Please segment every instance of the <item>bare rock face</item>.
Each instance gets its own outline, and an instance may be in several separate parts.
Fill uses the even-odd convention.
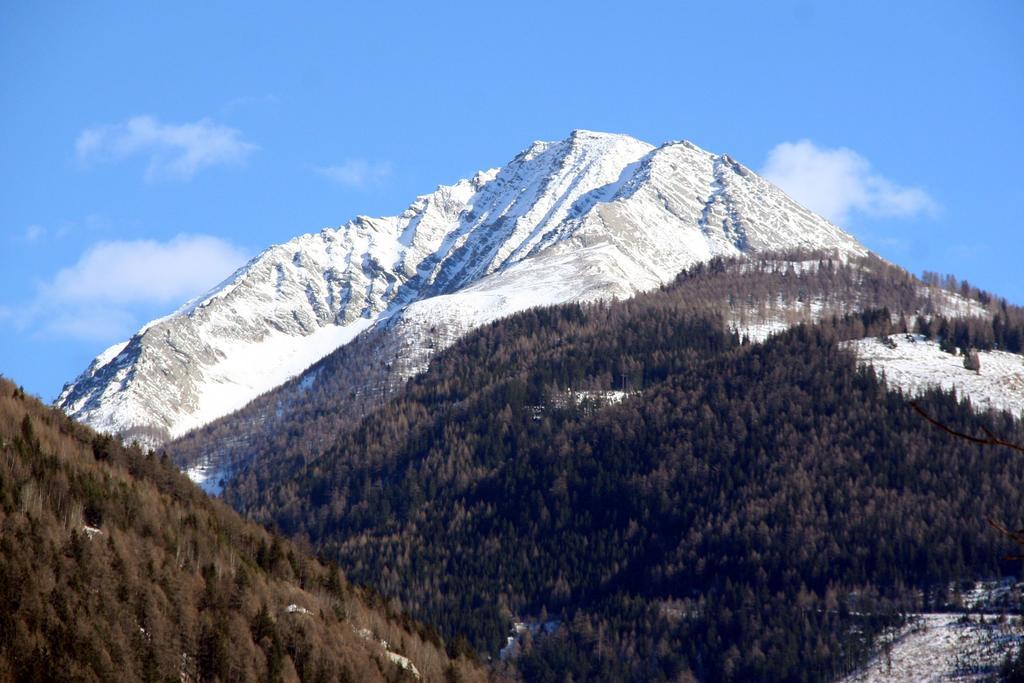
[[[833,249],[844,255],[864,255],[868,251],[847,233],[795,203],[780,190],[729,157],[707,152],[687,142],[672,142],[657,148],[628,136],[576,131],[562,142],[536,142],[501,169],[489,170],[417,198],[401,215],[381,218],[359,217],[337,228],[304,235],[266,250],[209,293],[141,329],[133,338],[102,353],[79,378],[66,385],[57,402],[68,414],[96,428],[155,446],[237,409],[373,327],[389,330],[393,358],[406,376],[422,368],[432,354],[476,326],[531,306],[625,296],[661,285],[687,266],[711,258],[793,248]]]

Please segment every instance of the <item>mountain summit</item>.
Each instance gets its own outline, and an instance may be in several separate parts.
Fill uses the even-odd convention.
[[[712,258],[794,248],[833,249],[844,255],[864,255],[868,251],[847,233],[793,201],[778,188],[728,156],[713,154],[683,140],[656,147],[628,136],[577,130],[559,142],[535,142],[501,168],[484,171],[416,198],[401,215],[380,218],[358,217],[337,228],[300,236],[265,250],[216,288],[168,316],[149,323],[127,341],[109,348],[63,390],[56,403],[67,413],[95,428],[156,445],[234,411],[374,326],[398,327],[427,344],[410,344],[419,356],[409,367],[419,368],[432,351],[476,326],[530,306],[625,296],[662,285],[687,266]],[[433,340],[439,320],[446,333]]]

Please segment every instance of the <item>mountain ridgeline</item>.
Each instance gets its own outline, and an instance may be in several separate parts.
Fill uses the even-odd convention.
[[[672,142],[656,147],[625,135],[575,131],[562,141],[534,143],[506,164],[416,198],[401,215],[380,218],[358,217],[339,227],[300,236],[267,249],[217,287],[168,316],[148,323],[130,339],[107,350],[62,391],[57,403],[67,413],[100,430],[156,446],[237,409],[372,328],[387,331],[388,342],[377,352],[396,351],[387,361],[403,366],[410,375],[424,368],[431,353],[476,326],[536,305],[626,297],[671,281],[682,269],[715,256],[731,256],[783,249],[832,249],[850,257],[868,253],[851,235],[795,203],[779,189],[727,155],[709,153],[688,142]]]
[[[207,497],[165,459],[130,448],[76,423],[0,379],[0,681],[308,681],[485,680],[483,670],[464,658],[450,657],[436,631],[412,620],[371,590],[350,585],[336,567],[316,561],[295,545],[242,518],[221,503]]]
[[[797,266],[716,261],[687,270],[670,286],[620,302],[534,309],[476,330],[433,359],[428,369],[314,455],[302,450],[253,461],[228,482],[224,499],[251,517],[306,540],[360,581],[371,581],[416,615],[438,624],[445,635],[465,634],[479,651],[496,653],[513,619],[549,626],[554,633],[537,638],[504,666],[529,680],[789,680],[828,681],[860,665],[881,628],[898,622],[901,612],[948,607],[955,600],[956,581],[1020,573],[1020,562],[1003,560],[1008,542],[984,522],[988,515],[1015,529],[1023,523],[1024,460],[1017,454],[960,440],[926,422],[872,368],[859,365],[846,340],[908,333],[919,321],[892,311],[922,311],[921,321],[939,321],[952,300],[893,267],[819,258]],[[762,343],[748,343],[708,301],[758,306],[766,290],[789,311],[810,309],[822,294],[894,304],[801,324]],[[934,390],[917,399],[927,412],[954,430],[969,434],[989,430],[1011,441],[1024,442],[1020,415],[979,411],[952,393]],[[1022,310],[966,287],[958,301],[982,313],[964,328],[996,345],[1016,342],[1024,330]],[[746,289],[736,277],[738,265],[750,279]]]

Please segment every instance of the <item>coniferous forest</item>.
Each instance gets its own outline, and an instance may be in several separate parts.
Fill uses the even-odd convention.
[[[210,500],[165,459],[130,448],[73,422],[56,409],[46,408],[8,381],[0,378],[0,606],[0,681],[388,681],[412,679],[412,674],[390,655],[407,656],[429,680],[484,680],[482,669],[463,658],[450,657],[436,631],[401,613],[374,591],[350,584],[334,564],[318,562],[296,545],[243,519],[218,501]]]
[[[718,260],[694,267],[664,288],[623,301],[532,309],[474,331],[434,358],[426,372],[377,395],[339,394],[332,410],[330,382],[293,407],[284,429],[227,481],[224,501],[263,526],[248,522],[189,483],[166,454],[148,453],[82,427],[3,380],[0,384],[0,545],[0,633],[0,680],[441,680],[830,681],[863,665],[884,630],[902,624],[906,614],[957,606],[961,587],[980,579],[1021,574],[1012,543],[985,521],[1021,529],[1024,460],[1019,453],[955,438],[926,420],[871,367],[860,365],[845,341],[915,332],[949,350],[1018,350],[1024,331],[1023,311],[960,282],[923,282],[881,261],[842,262],[807,253],[750,262]],[[978,411],[960,396],[935,390],[915,399],[919,408],[949,430],[1024,443],[1021,416]],[[172,455],[208,448],[257,413],[258,404],[168,447]],[[390,382],[387,368],[357,367],[344,349],[321,364],[338,381]],[[793,327],[758,344],[736,331],[779,319]],[[987,315],[954,315],[949,290]],[[511,657],[499,656],[514,621],[524,622]]]
[[[474,332],[434,359],[429,368],[313,458],[302,452],[257,461],[230,482],[224,498],[249,516],[298,537],[343,566],[354,581],[374,584],[417,617],[437,624],[443,634],[492,657],[504,643],[511,619],[550,625],[551,633],[527,640],[519,657],[497,670],[536,680],[828,680],[859,666],[882,628],[898,623],[903,613],[939,608],[955,600],[956,581],[1019,574],[1020,562],[1003,560],[1009,543],[984,521],[990,516],[1011,528],[1021,527],[1024,461],[1019,454],[957,440],[924,420],[870,367],[859,367],[843,340],[911,331],[917,321],[883,307],[803,324],[756,345],[729,331],[721,316],[701,310],[683,295],[697,281],[725,268],[715,261],[684,274],[673,286],[623,302],[531,310]],[[1024,443],[1019,415],[977,412],[954,394],[933,391],[917,401],[927,413],[959,433],[991,432]],[[1000,336],[972,323],[971,339],[980,347],[1012,343],[1020,331],[1020,311],[1004,305]],[[817,271],[827,274],[837,267],[823,261]]]

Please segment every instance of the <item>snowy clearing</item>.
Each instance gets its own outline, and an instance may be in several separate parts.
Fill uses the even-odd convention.
[[[191,481],[199,486],[210,496],[217,496],[221,494],[223,487],[223,482],[229,477],[229,470],[225,467],[218,466],[212,463],[207,459],[200,463],[186,469],[185,473]]]
[[[891,636],[880,652],[861,670],[843,679],[843,683],[927,682],[934,681],[988,681],[997,672],[1005,657],[1024,636],[1024,628],[1019,617],[1008,617],[1004,623],[995,616],[971,616],[947,613],[915,615],[908,626]]]
[[[911,395],[917,395],[932,387],[940,387],[946,390],[955,389],[958,395],[968,397],[977,409],[986,409],[1007,410],[1019,418],[1024,412],[1024,356],[1000,351],[979,351],[981,366],[977,373],[963,367],[963,356],[955,356],[940,349],[938,343],[926,340],[920,335],[899,334],[888,337],[888,344],[876,338],[863,339],[848,343],[855,351],[861,363],[870,363],[878,372],[884,372],[887,382]]]

